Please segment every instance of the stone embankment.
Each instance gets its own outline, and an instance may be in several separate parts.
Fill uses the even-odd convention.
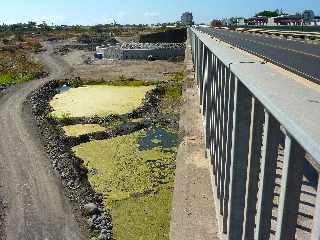
[[[90,226],[94,225],[95,229],[99,229],[100,233],[99,239],[103,240],[112,239],[112,224],[110,214],[102,209],[102,196],[99,194],[94,192],[87,179],[87,169],[82,166],[82,160],[76,158],[69,147],[68,148],[67,140],[61,129],[59,129],[54,121],[48,117],[50,110],[49,101],[57,92],[56,88],[60,86],[59,81],[51,81],[32,93],[28,99],[28,103],[32,109],[32,112],[36,120],[41,132],[45,147],[54,168],[60,176],[66,194],[73,204],[76,213],[84,215],[87,217]]]
[[[8,87],[7,85],[0,85],[0,93]]]

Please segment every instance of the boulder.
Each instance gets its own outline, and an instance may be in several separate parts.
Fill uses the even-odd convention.
[[[96,204],[92,203],[89,203],[85,205],[84,206],[83,208],[86,215],[93,215],[99,213],[98,206]]]

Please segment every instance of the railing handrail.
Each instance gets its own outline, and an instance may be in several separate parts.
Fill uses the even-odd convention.
[[[256,57],[250,55],[242,51],[235,51],[233,47],[194,28],[191,28],[191,31],[196,34],[199,39],[203,42],[210,51],[214,52],[221,62],[230,67],[230,71],[234,73],[238,78],[249,90],[281,124],[286,130],[314,159],[318,169],[320,165],[320,90],[313,86],[313,83],[303,83],[296,80],[283,73],[281,73],[269,64],[264,64]]]

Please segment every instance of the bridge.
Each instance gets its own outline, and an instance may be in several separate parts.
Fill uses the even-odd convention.
[[[287,40],[283,38],[277,38],[269,36],[259,35],[248,32],[246,33],[221,29],[203,28],[200,30],[215,37],[247,51],[264,59],[280,66],[317,83],[320,83],[320,73],[319,69],[320,63],[320,44],[307,44],[303,41],[291,40]]]
[[[191,46],[196,79],[198,84],[200,99],[200,110],[203,116],[205,136],[206,155],[211,164],[211,177],[220,232],[224,238],[229,240],[272,239],[282,240],[293,239],[320,239],[320,186],[318,182],[320,167],[320,128],[318,123],[320,118],[320,86],[312,82],[295,77],[291,74],[279,69],[257,57],[235,48],[218,38],[215,34],[195,28],[189,28],[188,33],[188,41]]]

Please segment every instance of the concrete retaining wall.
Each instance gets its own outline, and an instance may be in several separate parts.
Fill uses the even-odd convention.
[[[117,47],[111,47],[101,48],[97,47],[97,52],[98,54],[102,54],[104,58],[117,59],[121,60],[132,59],[139,59],[143,60],[148,59],[149,55],[156,59],[163,60],[184,56],[185,54],[185,49],[183,48],[172,48],[150,49],[125,49]]]

